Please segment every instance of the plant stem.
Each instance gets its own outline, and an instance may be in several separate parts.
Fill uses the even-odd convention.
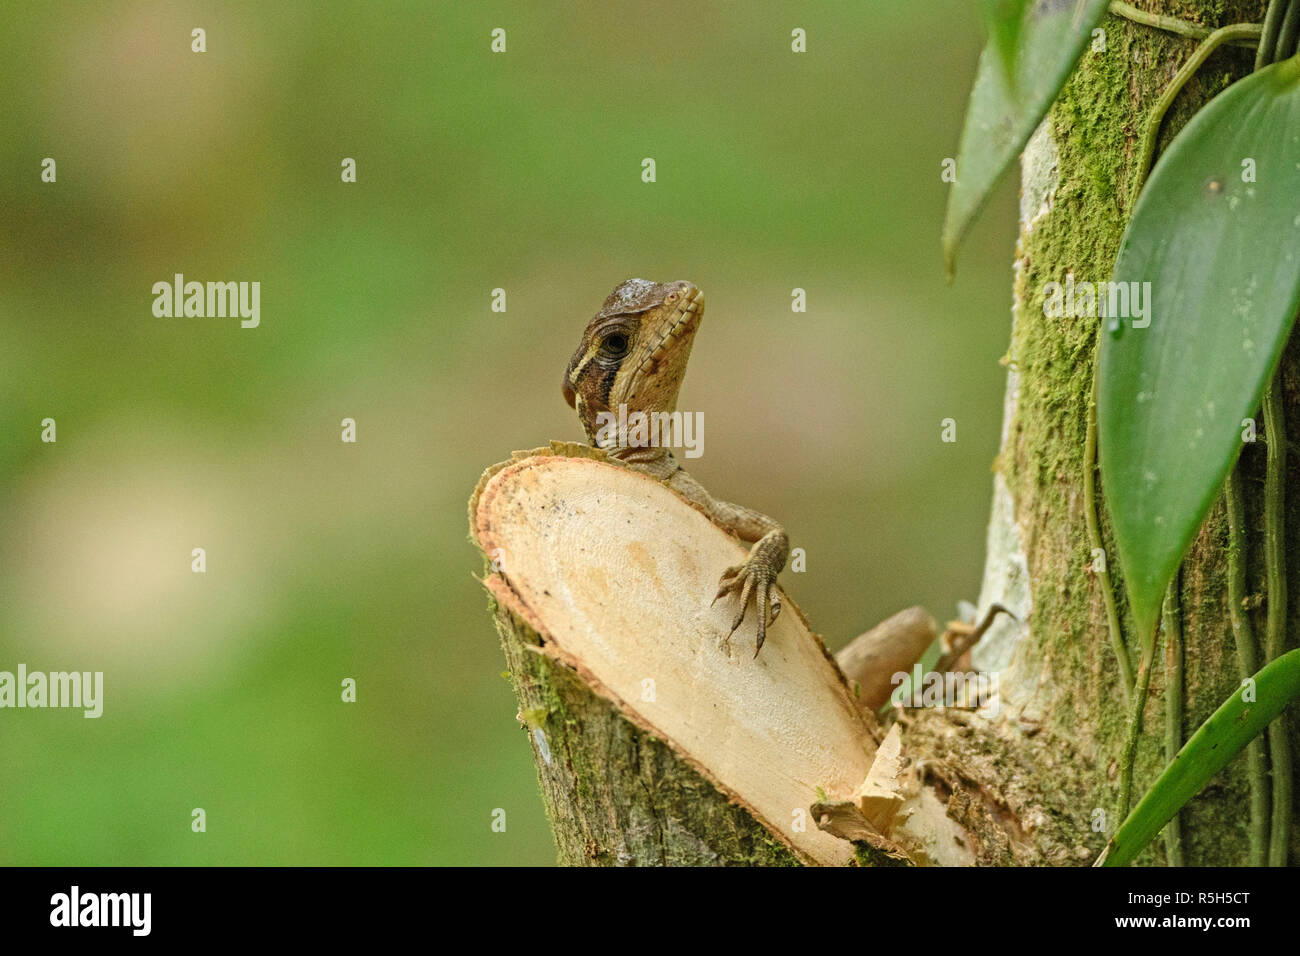
[[[1288,7],[1280,29],[1274,55],[1274,62],[1291,57],[1296,51],[1297,38],[1300,34],[1300,4],[1292,2]]]
[[[1165,15],[1149,13],[1121,0],[1113,0],[1108,7],[1110,13],[1136,23],[1196,40],[1205,39],[1213,32],[1211,28]],[[1253,45],[1256,37],[1247,37],[1233,42]]]
[[[1131,193],[1129,208],[1133,208],[1150,167],[1162,121],[1169,108],[1185,84],[1210,55],[1222,44],[1234,39],[1259,36],[1262,28],[1257,24],[1235,24],[1214,30],[1197,48],[1176,74],[1153,108],[1146,127],[1140,147],[1135,187]]]
[[[1125,706],[1130,703],[1130,688],[1133,683],[1132,665],[1124,641],[1108,570],[1109,564],[1100,534],[1098,504],[1096,494],[1097,440],[1098,348],[1094,352],[1093,382],[1088,407],[1084,459],[1083,487],[1085,519],[1090,549],[1102,552],[1102,563],[1099,568],[1094,564],[1093,569],[1103,596],[1108,622],[1109,636],[1119,669]]]
[[[1142,726],[1142,718],[1148,692],[1151,673],[1151,657],[1145,649],[1139,662],[1136,688],[1132,700],[1132,705],[1124,748],[1121,755],[1120,771],[1120,809],[1119,816],[1121,820],[1127,819],[1131,804],[1133,768],[1137,742]],[[1154,648],[1155,634],[1151,635],[1149,647]]]
[[[1254,675],[1258,667],[1258,653],[1254,631],[1246,611],[1246,546],[1244,504],[1237,464],[1229,473],[1225,485],[1224,496],[1229,532],[1228,552],[1228,603],[1237,656],[1239,678],[1243,682]],[[1250,791],[1250,824],[1249,828],[1250,866],[1266,866],[1269,835],[1269,797],[1267,789],[1267,771],[1264,738],[1260,736],[1254,739],[1247,748],[1247,773]]]
[[[1267,611],[1266,662],[1273,662],[1285,652],[1287,609],[1284,494],[1286,435],[1283,416],[1280,371],[1275,373],[1263,398],[1262,406],[1267,445],[1265,488],[1265,545],[1267,590]],[[1292,762],[1284,715],[1280,715],[1269,726],[1269,749],[1272,762],[1273,791],[1269,860],[1271,866],[1286,866],[1292,807]]]
[[[1275,660],[1285,650],[1287,603],[1284,537],[1285,533],[1284,484],[1287,440],[1283,416],[1280,371],[1276,369],[1261,402],[1267,444],[1264,505],[1267,608],[1265,651],[1266,663]],[[1272,814],[1267,863],[1273,866],[1285,866],[1292,808],[1292,757],[1283,714],[1269,724],[1268,739],[1272,768]],[[1300,0],[1271,0],[1266,16],[1265,31],[1256,59],[1257,70],[1291,54],[1300,15]]]
[[[1183,653],[1180,584],[1180,576],[1177,571],[1166,593],[1162,610],[1163,625],[1165,632],[1165,689],[1166,693],[1165,728],[1165,766],[1171,765],[1182,747],[1183,695]],[[1177,867],[1185,866],[1181,826],[1181,815],[1176,812],[1164,829],[1167,865]]]
[[[1255,65],[1256,70],[1274,62],[1278,37],[1286,9],[1288,8],[1289,0],[1271,0],[1267,10],[1259,43]]]

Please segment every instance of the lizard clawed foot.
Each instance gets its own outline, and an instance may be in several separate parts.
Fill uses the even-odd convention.
[[[724,641],[729,654],[731,637],[743,621],[748,609],[750,595],[754,592],[757,617],[757,640],[755,654],[756,658],[765,641],[767,627],[775,621],[781,610],[781,602],[775,587],[777,572],[763,556],[752,554],[744,563],[727,568],[721,576],[718,591],[711,605],[729,593],[740,592],[739,604],[730,629]]]

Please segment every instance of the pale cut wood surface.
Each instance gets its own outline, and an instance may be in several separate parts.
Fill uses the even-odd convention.
[[[865,780],[876,748],[861,711],[827,653],[787,597],[759,658],[754,659],[754,610],[734,636],[730,657],[721,646],[735,605],[725,599],[710,607],[722,569],[744,559],[747,550],[664,485],[635,471],[599,461],[551,456],[527,458],[508,465],[489,480],[477,502],[473,525],[479,545],[503,570],[487,581],[494,594],[543,636],[542,651],[571,666],[630,719],[667,742],[720,789],[743,804],[802,855],[818,863],[841,864],[852,858],[852,844],[818,830],[806,814],[820,787],[829,798],[848,799]]]

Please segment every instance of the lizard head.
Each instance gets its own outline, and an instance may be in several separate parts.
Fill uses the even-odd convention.
[[[656,283],[643,279],[629,279],[614,289],[584,331],[581,343],[567,367],[562,388],[567,402],[577,410],[590,440],[594,443],[598,429],[597,414],[617,411],[621,403],[631,412],[673,412],[695,335],[704,311],[704,295],[690,281]]]

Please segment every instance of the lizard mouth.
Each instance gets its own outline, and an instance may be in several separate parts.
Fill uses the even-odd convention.
[[[693,287],[681,300],[673,311],[661,322],[657,331],[658,338],[654,347],[638,368],[638,373],[652,371],[667,354],[681,344],[689,342],[701,319],[704,309],[704,296],[700,290]]]

